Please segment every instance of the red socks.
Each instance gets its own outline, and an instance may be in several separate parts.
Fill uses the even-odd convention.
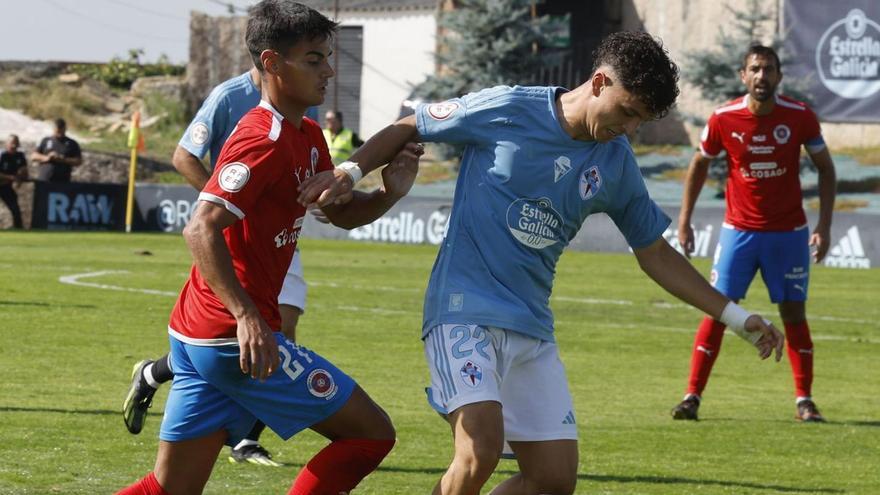
[[[362,479],[375,470],[392,448],[396,440],[343,439],[332,442],[310,460],[294,481],[288,495],[337,495],[348,492],[355,488]]]
[[[119,491],[116,495],[169,495],[161,486],[156,479],[154,473],[150,472],[142,479],[130,486]]]
[[[719,353],[726,325],[709,317],[704,317],[698,328],[695,338],[694,347],[692,355],[691,368],[687,393],[700,396],[705,387],[715,361]]]
[[[787,353],[790,361],[796,389],[796,397],[811,397],[811,388],[813,377],[813,344],[810,337],[809,327],[806,321],[794,324],[784,324],[787,343]]]

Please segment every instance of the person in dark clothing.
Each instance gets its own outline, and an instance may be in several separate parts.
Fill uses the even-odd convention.
[[[0,197],[12,214],[13,220],[13,227],[19,229],[23,228],[22,218],[20,209],[18,205],[18,198],[15,190],[13,186],[28,178],[27,165],[27,161],[25,155],[19,149],[20,143],[17,135],[12,134],[7,141],[5,150],[0,151]]]
[[[42,139],[37,148],[32,155],[32,159],[39,164],[36,180],[52,182],[70,183],[72,168],[82,164],[81,149],[76,141],[66,136],[66,122],[60,118],[55,120],[55,133]]]

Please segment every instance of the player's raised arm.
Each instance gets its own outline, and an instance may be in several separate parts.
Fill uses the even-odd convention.
[[[637,248],[633,250],[643,271],[662,287],[673,295],[704,312],[714,318],[727,324],[730,329],[757,347],[762,360],[769,357],[775,348],[776,362],[781,359],[784,337],[773,325],[766,321],[759,315],[749,313],[713,288],[693,267],[686,259],[677,252],[662,237],[644,248]]]
[[[350,229],[373,222],[384,214],[398,201],[410,191],[418,172],[419,157],[424,153],[421,143],[408,143],[387,166],[382,169],[383,186],[370,193],[355,191],[352,200],[342,205],[329,205],[322,208],[330,222],[339,227]]]
[[[195,265],[208,285],[238,322],[237,335],[240,348],[240,366],[242,371],[256,379],[265,379],[278,367],[279,359],[277,346],[271,330],[260,314],[254,302],[244,289],[235,274],[230,253],[222,231],[240,219],[222,206],[206,201],[201,201],[192,218],[183,231],[183,235],[191,251]]]
[[[321,207],[333,204],[341,204],[346,202],[354,184],[364,176],[377,168],[390,162],[402,149],[407,143],[418,140],[415,116],[408,116],[387,127],[372,137],[351,156],[350,160],[341,164],[331,173],[318,174],[303,181],[299,188],[298,203],[305,205],[316,203]]]

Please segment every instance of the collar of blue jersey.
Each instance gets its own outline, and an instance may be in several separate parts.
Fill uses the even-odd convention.
[[[272,112],[279,121],[285,120],[284,119],[283,115],[279,112],[266,100],[260,100],[259,106],[268,110]]]

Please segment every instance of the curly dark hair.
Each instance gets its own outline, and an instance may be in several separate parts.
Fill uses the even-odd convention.
[[[270,49],[283,53],[301,40],[309,40],[329,38],[336,34],[337,23],[329,19],[317,11],[303,4],[290,0],[264,0],[249,8],[246,32],[246,44],[256,68],[262,72],[264,68],[260,60],[260,55],[263,50]]]
[[[658,119],[666,115],[680,93],[677,84],[679,77],[679,68],[669,57],[661,42],[646,32],[625,31],[614,33],[603,39],[593,54],[593,72],[603,65],[611,67],[625,90],[631,93],[644,103],[653,116]]]

